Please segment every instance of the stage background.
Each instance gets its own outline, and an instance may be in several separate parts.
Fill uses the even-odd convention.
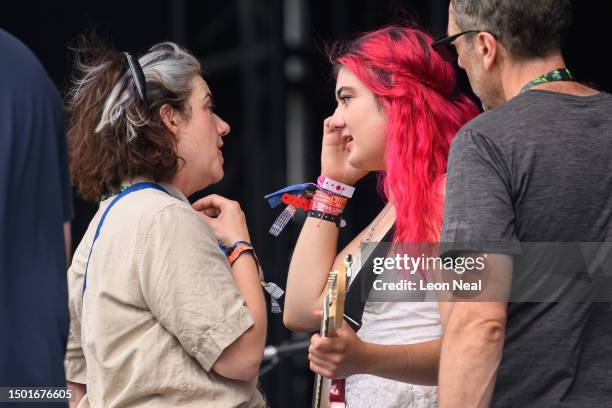
[[[292,0],[252,0],[198,1],[177,0],[89,1],[64,0],[13,2],[0,13],[0,26],[25,42],[39,58],[60,90],[65,91],[70,69],[70,60],[66,45],[79,34],[92,29],[112,41],[119,50],[140,53],[153,44],[165,40],[174,40],[192,51],[202,60],[205,79],[209,82],[218,106],[217,112],[231,125],[232,132],[225,140],[224,154],[226,176],[222,182],[199,193],[197,197],[214,192],[239,201],[247,216],[251,236],[268,278],[284,286],[291,252],[301,225],[300,218],[275,239],[267,232],[280,210],[268,208],[263,196],[290,183],[315,180],[319,173],[322,120],[335,110],[334,83],[324,51],[326,44],[396,21],[412,19],[436,36],[446,32],[448,0],[417,1],[345,0],[322,1]],[[604,2],[574,1],[574,23],[564,48],[568,65],[580,80],[610,93],[612,87],[611,46],[603,27],[608,21]],[[310,407],[312,376],[308,369],[306,352],[284,360],[261,378],[262,387],[274,407]],[[376,175],[370,175],[360,184],[347,212],[348,226],[342,231],[341,244],[345,242],[367,224],[384,204],[376,190]],[[309,338],[308,333],[290,333],[282,324],[282,317],[270,315],[268,344],[276,344]],[[75,193],[74,248],[78,243],[97,205],[81,201]],[[469,93],[465,76],[460,72],[460,86]]]

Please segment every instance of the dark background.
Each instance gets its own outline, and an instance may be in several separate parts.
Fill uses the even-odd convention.
[[[448,0],[391,1],[373,0],[228,0],[222,1],[152,0],[122,1],[112,0],[92,2],[63,0],[59,1],[22,1],[4,5],[0,15],[0,26],[26,43],[39,58],[60,90],[65,91],[70,71],[70,61],[67,44],[79,34],[93,28],[101,35],[111,40],[119,50],[141,53],[155,43],[165,40],[176,41],[191,50],[203,63],[205,77],[214,93],[220,116],[230,123],[232,131],[225,141],[224,151],[226,176],[222,182],[203,191],[198,196],[215,192],[239,201],[247,215],[251,236],[267,277],[284,287],[291,251],[299,233],[300,217],[275,239],[267,232],[280,210],[268,208],[263,196],[288,184],[314,180],[318,176],[322,121],[333,112],[335,104],[333,93],[334,82],[324,55],[325,45],[395,21],[412,19],[436,36],[446,32]],[[574,25],[563,48],[569,66],[578,79],[608,92],[612,89],[612,50],[604,29],[608,20],[604,2],[574,1]],[[302,352],[284,360],[261,378],[262,386],[273,406],[305,407],[310,405],[312,377],[308,370],[306,353]],[[366,225],[384,203],[376,191],[376,175],[370,175],[361,183],[347,212],[348,226],[343,230],[342,243]],[[78,243],[97,205],[84,203],[75,195],[75,218],[73,222],[74,248]],[[281,315],[270,316],[268,344],[276,344],[308,338],[308,334],[292,333],[283,327]],[[469,92],[465,76],[460,72],[460,86]]]

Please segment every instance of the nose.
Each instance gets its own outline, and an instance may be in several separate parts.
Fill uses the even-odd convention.
[[[346,123],[344,119],[340,113],[338,108],[337,108],[332,115],[329,123],[331,128],[342,129],[346,127]]]
[[[230,133],[230,125],[217,115],[217,130],[220,136],[224,137],[225,136]]]

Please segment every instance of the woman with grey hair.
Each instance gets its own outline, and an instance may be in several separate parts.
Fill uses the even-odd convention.
[[[222,140],[230,131],[229,125],[214,113],[213,97],[196,57],[171,42],[157,44],[139,58],[92,42],[78,50],[89,55],[77,59],[75,77],[67,105],[70,114],[68,134],[72,180],[84,199],[101,202],[98,210],[78,247],[68,273],[71,322],[65,364],[67,378],[78,395],[79,407],[116,407],[227,406],[262,407],[266,405],[255,384],[265,342],[266,314],[257,261],[251,244],[244,214],[237,203],[213,194],[190,206],[186,197],[223,178]]]

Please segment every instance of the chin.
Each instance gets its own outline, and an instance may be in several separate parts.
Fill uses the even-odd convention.
[[[224,173],[223,169],[220,169],[220,170],[216,172],[215,176],[213,179],[212,183],[216,183],[220,182],[223,178],[224,177]]]
[[[354,168],[359,170],[372,171],[378,170],[376,169],[379,167],[373,164],[374,160],[370,157],[364,157],[357,154],[353,154],[352,151],[348,158],[348,163]]]

